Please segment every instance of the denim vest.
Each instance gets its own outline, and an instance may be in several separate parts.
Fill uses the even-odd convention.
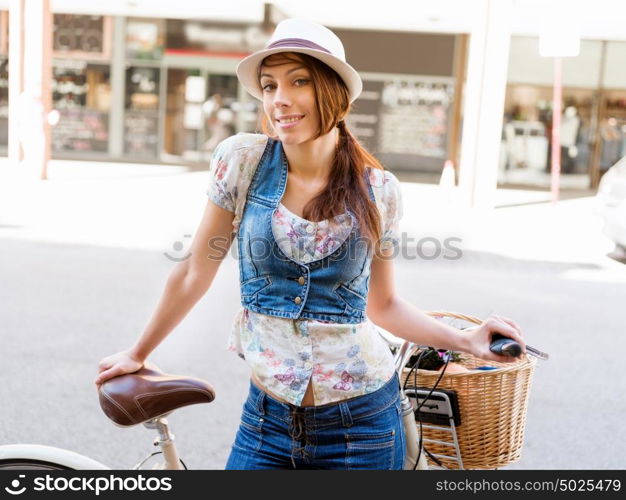
[[[249,310],[271,316],[294,319],[305,318],[341,323],[359,323],[364,321],[368,290],[372,252],[367,247],[365,240],[360,237],[357,220],[350,211],[346,210],[353,220],[352,230],[347,239],[330,254],[321,259],[304,264],[292,260],[281,251],[274,237],[272,226],[272,217],[282,199],[287,182],[288,164],[280,141],[269,138],[250,185],[237,236],[240,274],[240,288],[242,305]],[[375,201],[366,168],[365,176],[371,200]]]

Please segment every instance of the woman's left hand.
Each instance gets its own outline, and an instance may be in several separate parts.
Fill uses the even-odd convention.
[[[492,334],[499,333],[516,341],[521,345],[524,354],[526,351],[526,347],[520,327],[514,321],[504,317],[496,315],[490,315],[480,325],[469,330],[465,330],[463,334],[468,336],[468,352],[474,356],[484,360],[503,362],[512,362],[518,359],[508,356],[499,355],[491,352],[489,348],[492,341]]]

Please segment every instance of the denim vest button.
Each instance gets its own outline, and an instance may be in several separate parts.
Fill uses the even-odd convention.
[[[296,304],[300,304],[302,300],[300,297],[296,297],[294,300],[294,301]]]
[[[298,282],[300,285],[304,285],[305,283],[305,279],[304,277],[300,277],[298,278]]]

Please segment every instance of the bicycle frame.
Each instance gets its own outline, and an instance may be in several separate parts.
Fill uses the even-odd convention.
[[[425,470],[440,467],[432,467],[428,465],[424,448],[420,444],[420,434],[415,419],[414,408],[407,393],[412,392],[417,397],[419,391],[406,389],[401,392],[404,428],[406,439],[406,456],[404,470]],[[457,462],[460,470],[464,468],[459,444],[450,403],[446,394],[439,391],[433,391],[432,395],[444,398],[448,404],[443,406],[448,410],[448,425],[423,425],[424,428],[438,429],[450,433],[450,442],[444,442],[425,438],[422,442],[434,442],[448,446],[455,451],[453,455],[430,455],[435,458],[443,458]],[[411,342],[402,340],[383,330],[378,331],[392,349],[397,349],[394,359],[396,372],[401,381],[403,377],[403,371],[412,355],[419,349],[428,347],[415,344]]]
[[[401,396],[403,423],[405,432],[406,450],[406,455],[404,467],[405,470],[428,470],[428,465],[425,455],[419,444],[420,440],[419,432],[415,423],[414,410],[407,394],[403,390]],[[396,371],[400,380],[402,380],[403,370],[412,355],[420,347],[415,344],[408,341],[401,341],[387,332],[379,330],[382,337],[386,340],[390,347],[398,349],[394,359]]]

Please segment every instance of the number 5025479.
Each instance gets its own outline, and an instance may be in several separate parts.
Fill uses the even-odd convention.
[[[558,485],[558,491],[614,491],[616,492],[621,490],[621,481],[618,479],[561,479]]]

